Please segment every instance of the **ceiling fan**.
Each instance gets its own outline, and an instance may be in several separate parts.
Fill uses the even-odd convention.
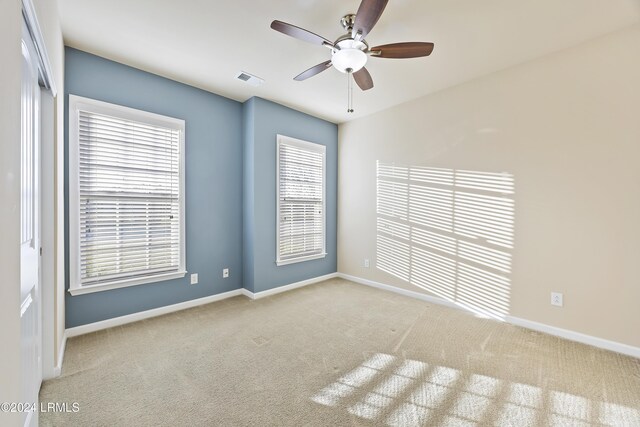
[[[271,28],[284,34],[314,44],[326,47],[331,49],[331,59],[315,66],[303,72],[294,78],[294,80],[303,81],[324,71],[332,66],[341,72],[351,74],[359,87],[364,91],[373,88],[373,79],[365,67],[369,56],[381,58],[392,58],[397,59],[423,57],[430,55],[434,48],[434,44],[426,42],[411,42],[387,44],[370,48],[365,38],[373,28],[380,18],[389,0],[362,0],[356,14],[347,14],[339,21],[347,33],[333,42],[323,37],[302,28],[275,19],[271,24]]]

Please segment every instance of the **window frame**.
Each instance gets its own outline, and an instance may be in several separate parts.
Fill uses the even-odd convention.
[[[69,261],[70,275],[69,294],[78,295],[175,279],[182,278],[187,274],[186,267],[186,237],[185,214],[185,120],[175,118],[70,94],[68,104],[68,120],[69,174],[68,178],[69,210]],[[179,263],[177,271],[163,272],[141,276],[119,278],[102,283],[82,285],[80,269],[80,219],[79,156],[79,110],[102,114],[146,124],[174,129],[179,131],[179,148],[180,152],[179,165],[179,220],[180,224]]]
[[[276,139],[276,219],[276,265],[281,266],[313,260],[325,258],[327,254],[326,247],[326,235],[327,231],[326,222],[326,187],[327,175],[326,146],[324,145],[290,137],[281,134],[277,134]],[[280,207],[281,203],[280,190],[280,146],[287,145],[311,151],[317,152],[322,154],[322,252],[318,254],[301,256],[294,258],[282,259],[280,251]]]

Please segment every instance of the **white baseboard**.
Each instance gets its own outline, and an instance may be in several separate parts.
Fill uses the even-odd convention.
[[[62,366],[66,347],[67,337],[67,333],[66,329],[63,333],[63,335],[62,342],[58,352],[57,363],[55,367],[54,368],[54,378],[60,376],[61,374]]]
[[[577,342],[612,351],[640,359],[640,348],[573,331],[568,330],[512,316],[506,316],[503,321],[511,324]],[[461,306],[441,298],[432,296],[417,292],[408,290],[362,278],[341,273],[337,273],[338,277],[360,284],[388,291],[429,302],[453,308],[467,310]]]
[[[514,325],[541,332],[600,348],[631,356],[640,359],[640,348],[621,343],[600,338],[577,332],[516,317],[511,316],[507,316],[505,320]]]
[[[93,323],[72,328],[66,329],[55,372],[56,376],[60,375],[66,342],[68,338],[134,322],[210,303],[239,295],[244,295],[254,300],[266,297],[334,278],[339,277],[352,282],[384,290],[436,304],[458,309],[466,310],[464,307],[441,298],[421,293],[342,273],[333,273],[256,293],[243,288],[220,294],[141,312]],[[640,358],[640,348],[556,327],[512,316],[508,316],[503,320],[514,325],[541,332],[634,357]]]
[[[237,289],[228,292],[187,301],[180,303],[140,312],[114,318],[88,324],[66,329],[66,337],[69,338],[101,330],[134,322],[198,306],[211,303],[243,294],[243,289]]]
[[[246,289],[242,289],[242,293],[246,296],[254,300],[266,297],[309,285],[327,280],[334,278],[339,277],[338,273],[332,273],[325,275],[301,281],[287,285],[282,286],[268,290],[254,293]]]
[[[341,273],[337,273],[339,277],[353,282],[388,291],[429,302],[440,305],[442,305],[453,308],[462,308],[457,305],[449,301],[422,293],[408,290],[362,278]]]
[[[240,295],[244,295],[255,300],[312,284],[333,278],[338,277],[338,272],[325,275],[283,286],[265,291],[254,293],[243,288],[215,295],[157,308],[101,321],[66,329],[65,334],[64,343],[69,338],[102,330],[178,311],[222,300],[228,298]]]

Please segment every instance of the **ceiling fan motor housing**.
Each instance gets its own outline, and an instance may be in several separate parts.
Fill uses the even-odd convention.
[[[355,21],[356,15],[352,13],[348,14],[347,14],[341,18],[340,22],[342,26],[347,32],[351,32],[355,24]]]

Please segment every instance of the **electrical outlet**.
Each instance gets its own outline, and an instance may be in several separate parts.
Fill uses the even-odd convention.
[[[370,260],[368,259],[364,259],[364,264],[363,264],[365,268],[370,268]]]
[[[193,285],[198,283],[198,274],[196,273],[190,275],[190,283]]]
[[[230,274],[229,272],[229,268],[225,268],[224,270],[223,268],[223,278],[228,278]]]
[[[551,295],[551,305],[562,307],[563,305],[563,294],[561,293],[552,292]]]

